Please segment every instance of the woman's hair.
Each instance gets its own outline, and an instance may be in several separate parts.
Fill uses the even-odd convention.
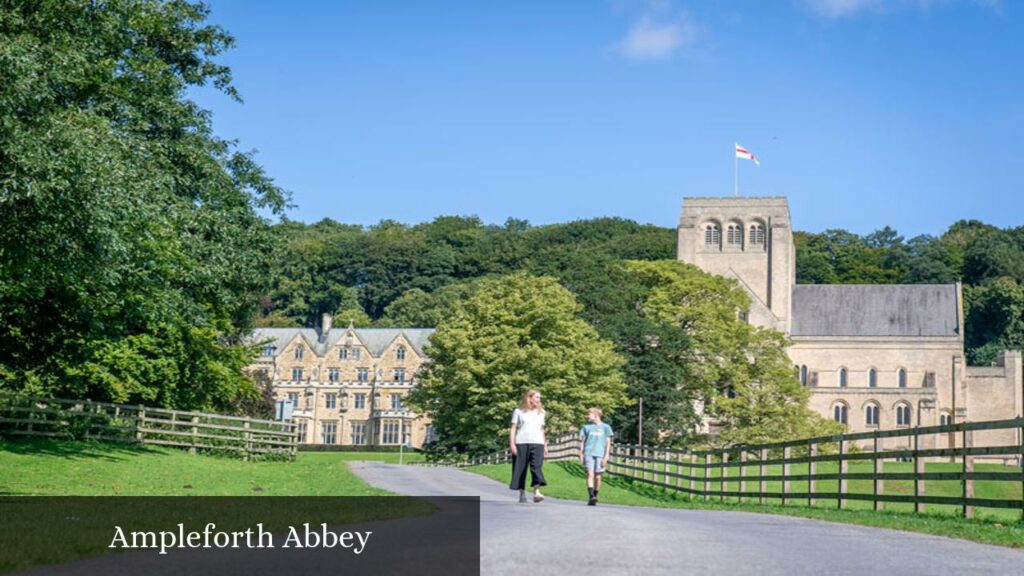
[[[528,389],[523,395],[519,404],[519,409],[524,410],[528,410],[532,409],[529,404],[529,399],[532,395],[541,393],[536,389]],[[542,404],[539,404],[537,409],[541,412],[545,412]]]

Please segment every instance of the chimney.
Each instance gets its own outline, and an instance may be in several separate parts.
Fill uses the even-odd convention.
[[[332,322],[332,315],[329,313],[323,313],[322,316],[320,336],[320,341],[326,341],[329,332],[331,328]]]

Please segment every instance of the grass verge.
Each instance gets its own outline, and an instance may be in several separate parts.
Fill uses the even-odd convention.
[[[1024,523],[1019,520],[1010,521],[992,517],[973,519],[966,519],[938,511],[921,514],[914,514],[896,510],[879,511],[856,509],[838,509],[824,506],[810,507],[803,505],[762,505],[751,503],[704,501],[676,491],[655,487],[628,479],[607,477],[600,493],[601,503],[669,508],[765,513],[800,517],[958,538],[982,543],[1018,548],[1024,547]],[[585,501],[587,496],[584,470],[577,463],[550,463],[545,466],[546,494],[557,498]],[[508,482],[510,469],[508,464],[478,466],[467,469],[502,482]]]

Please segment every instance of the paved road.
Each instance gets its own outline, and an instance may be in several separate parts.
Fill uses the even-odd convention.
[[[510,574],[532,576],[547,574],[671,574],[675,575],[752,574],[764,575],[847,574],[860,576],[893,574],[924,575],[1024,574],[1024,552],[940,537],[797,518],[738,512],[718,512],[601,505],[591,508],[580,502],[549,499],[539,504],[519,504],[507,486],[476,474],[450,469],[361,462],[351,464],[352,470],[370,484],[401,494],[431,496],[481,496],[481,564],[483,576]]]

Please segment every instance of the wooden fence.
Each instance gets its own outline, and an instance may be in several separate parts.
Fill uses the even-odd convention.
[[[927,504],[954,506],[966,517],[973,517],[975,507],[1019,509],[1024,516],[1024,498],[975,498],[975,481],[1010,482],[1024,490],[1024,473],[1018,468],[981,472],[974,469],[975,458],[998,456],[1020,458],[1024,452],[1024,417],[1006,420],[966,423],[839,435],[760,445],[740,446],[716,451],[693,451],[634,445],[613,445],[608,473],[641,482],[690,494],[706,501],[712,499],[765,503],[769,498],[785,505],[797,502],[812,506],[833,502],[839,509],[854,500],[871,502],[873,509],[880,510],[886,502],[912,504],[914,513],[922,512]],[[927,481],[959,481],[957,496],[927,495]],[[986,445],[975,441],[976,432],[1010,431],[1015,442]],[[946,438],[951,446],[944,448],[924,448],[922,438],[937,435]],[[954,471],[925,472],[925,462],[945,462],[954,464]],[[885,461],[912,463],[910,472],[885,472]],[[909,483],[900,494],[885,494],[885,481]],[[865,493],[849,491],[849,481],[870,481],[871,490]],[[882,448],[882,439],[904,438],[909,447]],[[869,462],[870,471],[852,472],[849,465],[855,462]],[[828,462],[834,470],[819,472],[818,466]],[[807,487],[802,492],[792,491],[796,481]],[[829,482],[829,490],[818,489],[822,482]],[[777,490],[769,490],[769,482],[776,486]]]
[[[975,507],[1018,509],[1024,517],[1024,471],[1014,466],[991,471],[975,471],[975,459],[1001,457],[1019,462],[1024,452],[1024,418],[856,433],[768,444],[739,446],[718,450],[695,451],[638,445],[613,444],[607,474],[685,493],[704,500],[792,504],[845,507],[849,501],[867,501],[877,511],[887,503],[911,504],[914,512],[921,513],[928,504],[956,507],[965,518],[974,516]],[[549,441],[549,461],[576,461],[579,453],[579,437],[569,434]],[[1021,497],[984,498],[975,496],[976,481],[1006,483],[1019,488]],[[510,462],[511,454],[506,450],[447,464],[462,467]],[[927,482],[958,482],[957,496],[927,494]],[[910,471],[885,471],[885,462],[910,462]],[[870,492],[851,492],[850,481],[869,481]],[[1003,431],[996,440],[988,443],[976,440],[981,433]],[[925,471],[925,463],[943,463],[944,471]],[[940,439],[947,447],[929,447],[926,438]],[[867,463],[868,471],[851,471],[850,465],[865,468],[858,463]],[[905,493],[884,493],[887,480],[891,487]],[[907,445],[884,448],[885,441]],[[794,491],[794,483],[800,483],[804,490]]]
[[[240,455],[247,460],[256,457],[275,457],[294,458],[297,446],[295,428],[293,423],[149,407],[78,400],[13,397],[0,397],[0,435],[99,440],[185,448],[192,452],[224,452]]]

